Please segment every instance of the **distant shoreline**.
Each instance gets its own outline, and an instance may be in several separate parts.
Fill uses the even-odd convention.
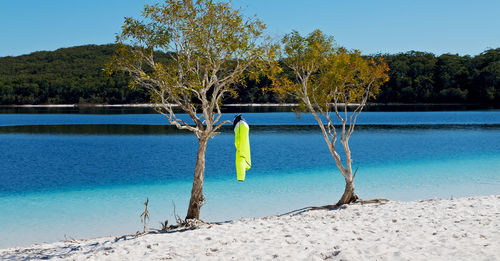
[[[24,105],[0,105],[0,108],[151,108],[157,106],[162,106],[159,104],[26,104]],[[450,103],[370,103],[365,106],[434,106],[438,107],[443,106],[482,106],[489,107],[482,104],[472,104]],[[223,107],[296,107],[299,105],[296,103],[245,103],[241,104],[224,104]],[[356,106],[359,104],[349,104],[349,107]],[[178,105],[172,104],[173,107],[177,107]],[[342,106],[344,104],[339,104]]]
[[[76,108],[83,107],[81,108],[94,107],[100,108],[103,107],[110,107],[108,108],[117,107],[127,107],[148,108],[161,106],[161,104],[51,104],[35,105],[29,104],[27,105],[0,105],[0,107],[7,108]],[[291,103],[289,104],[253,104],[248,103],[244,104],[226,104],[222,106],[233,107],[241,106],[246,107],[264,107],[262,106],[276,107],[281,106],[285,107],[289,107],[298,106],[298,104]],[[170,106],[177,107],[175,103]]]

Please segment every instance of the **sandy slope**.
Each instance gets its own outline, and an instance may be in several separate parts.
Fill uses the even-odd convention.
[[[75,260],[268,260],[323,260],[327,259],[338,260],[500,260],[500,195],[448,200],[437,200],[414,202],[392,202],[384,204],[351,205],[344,209],[332,210],[317,210],[275,217],[243,220],[214,225],[205,225],[195,230],[146,235],[136,238],[103,238],[70,242],[36,245],[25,248],[13,248],[0,250],[0,260],[62,259]]]

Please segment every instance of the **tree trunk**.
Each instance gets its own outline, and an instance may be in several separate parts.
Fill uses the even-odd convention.
[[[197,154],[197,159],[195,169],[190,201],[187,214],[186,219],[199,219],[200,210],[204,202],[203,189],[204,178],[205,164],[205,156],[208,140],[208,138],[202,137],[199,140],[199,146]]]
[[[354,202],[360,198],[354,193],[354,184],[353,180],[349,181],[346,180],[346,183],[345,190],[341,198],[336,205],[339,206],[345,204],[349,204]]]

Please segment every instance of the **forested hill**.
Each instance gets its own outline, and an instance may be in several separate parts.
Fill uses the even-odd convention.
[[[0,58],[0,104],[63,104],[86,103],[142,103],[147,99],[147,95],[140,91],[133,91],[128,88],[128,78],[123,74],[109,77],[103,72],[104,64],[109,61],[114,52],[114,45],[89,45],[59,49],[55,51],[48,51],[36,52],[26,55]]]
[[[148,103],[148,94],[141,89],[131,90],[128,86],[128,77],[124,74],[116,74],[110,77],[103,72],[104,64],[109,61],[114,52],[114,45],[88,45],[49,51],[37,52],[27,55],[0,58],[0,104],[51,104],[102,103],[115,104]],[[380,103],[467,103],[495,105],[500,103],[500,48],[488,50],[474,57],[445,54],[438,56],[430,53],[418,52],[410,52],[391,55],[383,55],[390,67],[390,81],[385,84],[375,102]],[[236,103],[276,103],[280,101],[276,94],[261,91],[270,82],[263,80],[258,83],[248,80],[246,88],[239,88],[239,98],[227,97],[225,102]]]
[[[500,48],[488,50],[474,57],[445,54],[438,56],[430,53],[418,52],[413,51],[394,55],[383,55],[390,68],[390,80],[382,87],[382,91],[376,102],[426,103],[462,103],[499,104],[500,100]]]

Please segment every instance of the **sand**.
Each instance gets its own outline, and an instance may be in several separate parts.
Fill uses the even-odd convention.
[[[39,259],[90,260],[500,260],[500,195],[475,197],[446,200],[439,199],[415,202],[391,202],[384,204],[354,204],[341,209],[299,211],[279,216],[233,221],[217,224],[206,224],[196,229],[191,230],[123,237],[113,237],[35,245],[29,247],[0,249],[0,260],[35,260]]]

